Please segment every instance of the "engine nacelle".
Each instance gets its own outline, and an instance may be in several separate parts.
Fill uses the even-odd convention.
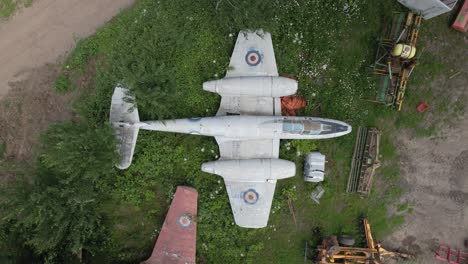
[[[296,172],[295,162],[279,159],[246,159],[244,160],[220,160],[208,162],[202,164],[202,171],[213,174],[221,175],[226,181],[259,182],[264,182],[270,180],[274,180],[288,178],[294,176]]]
[[[217,93],[223,96],[247,96],[270,97],[281,97],[291,95],[296,93],[298,86],[297,81],[289,78],[269,76],[261,76],[255,77],[235,77],[203,82],[203,89],[210,92]]]

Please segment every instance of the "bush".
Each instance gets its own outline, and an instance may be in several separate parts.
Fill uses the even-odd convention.
[[[0,205],[3,213],[1,220],[2,224],[9,232],[20,234],[24,244],[33,250],[37,255],[42,256],[46,262],[58,262],[67,261],[81,255],[83,249],[92,252],[101,250],[101,246],[97,242],[104,242],[106,230],[102,223],[103,217],[98,210],[100,201],[105,197],[110,185],[108,176],[112,173],[115,157],[113,136],[109,127],[90,127],[84,123],[65,123],[52,126],[42,138],[42,153],[38,161],[36,174],[32,180],[20,179],[6,186]]]

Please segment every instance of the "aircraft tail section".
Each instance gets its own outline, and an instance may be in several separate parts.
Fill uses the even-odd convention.
[[[114,91],[112,98],[110,113],[110,121],[117,139],[117,150],[120,156],[120,160],[116,167],[120,169],[127,169],[131,164],[137,139],[139,128],[138,124],[139,120],[138,110],[134,104],[130,102],[134,100],[133,96],[128,95],[128,90],[120,86],[117,86]]]

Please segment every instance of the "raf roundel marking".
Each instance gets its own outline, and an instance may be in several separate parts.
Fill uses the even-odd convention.
[[[186,228],[190,226],[192,222],[190,215],[186,214],[181,214],[178,218],[178,223],[181,227]]]
[[[247,52],[245,59],[247,64],[251,66],[257,66],[261,61],[261,56],[259,52],[255,50],[250,50],[252,51]]]
[[[250,189],[243,193],[243,198],[245,203],[250,204],[255,204],[258,200],[259,196],[257,192],[253,189]]]

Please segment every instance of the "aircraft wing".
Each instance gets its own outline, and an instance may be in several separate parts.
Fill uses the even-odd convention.
[[[260,228],[267,225],[276,184],[276,180],[256,180],[254,176],[249,182],[244,181],[226,180],[225,183],[236,224],[243,227]],[[253,32],[241,31],[238,36],[227,73],[226,77],[271,76],[278,76],[277,67],[270,34],[260,30]],[[221,137],[216,137],[220,152],[220,159],[240,159],[273,158],[279,158],[279,139],[267,139],[245,140],[232,139]],[[245,96],[222,96],[221,102],[217,115],[281,115],[281,98]]]
[[[281,98],[265,97],[236,96],[222,96],[220,104],[218,111],[216,115],[218,116],[223,115],[235,114],[246,115],[281,115]]]
[[[260,30],[253,32],[241,31],[238,36],[230,62],[229,69],[226,74],[226,77],[253,76],[278,76],[277,67],[273,49],[272,41],[270,33],[267,33]]]
[[[168,212],[165,220],[158,237],[152,253],[149,259],[140,264],[196,264],[196,254],[197,204],[198,194],[196,190],[190,187],[184,186],[178,186]]]
[[[232,139],[221,137],[215,137],[218,144],[220,153],[220,159],[243,159],[266,158],[266,159],[273,158],[279,158],[279,139],[266,139],[244,140]]]
[[[134,152],[138,134],[139,128],[131,125],[139,122],[138,109],[133,105],[135,104],[126,101],[124,97],[129,97],[130,99],[134,99],[131,95],[126,95],[129,91],[121,86],[117,86],[112,97],[109,120],[112,125],[114,132],[118,142],[117,149],[120,156],[120,160],[116,167],[120,169],[126,169],[130,166]],[[131,126],[125,126],[124,124],[127,124]]]
[[[268,221],[276,184],[276,180],[265,182],[247,182],[225,181],[225,183],[234,217],[236,224],[242,227],[253,228],[261,228],[267,226]]]
[[[225,77],[268,76],[278,76],[277,67],[270,33],[266,33],[260,30],[253,32],[241,31],[238,36],[233,53],[231,57],[229,68]],[[261,115],[276,115],[281,112],[281,103],[279,98],[246,96],[222,96],[220,106],[217,115],[239,114],[246,115],[250,115],[254,114]]]
[[[256,228],[264,227],[267,225],[276,184],[276,180],[262,181],[256,182],[254,178],[251,182],[235,181],[225,181],[227,191],[236,224],[243,227]],[[223,137],[216,137],[220,152],[220,159],[240,159],[263,158],[279,158],[279,139],[240,140],[221,138]]]

